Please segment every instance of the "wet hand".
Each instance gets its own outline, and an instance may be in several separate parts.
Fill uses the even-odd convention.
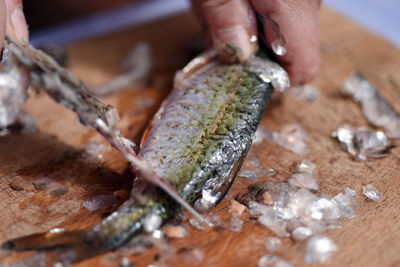
[[[256,37],[264,38],[269,46],[278,38],[276,31],[273,28],[273,23],[279,25],[280,33],[284,36],[286,52],[283,56],[278,56],[279,61],[288,72],[290,76],[292,84],[302,84],[312,79],[318,73],[320,62],[320,52],[319,47],[320,43],[319,28],[319,12],[320,0],[308,0],[304,1],[292,0],[192,0],[195,9],[205,21],[211,40],[221,59],[227,62],[239,61],[244,62],[254,53],[257,48]],[[256,14],[266,15],[267,19],[263,21],[264,31],[261,36],[258,36],[256,18]]]

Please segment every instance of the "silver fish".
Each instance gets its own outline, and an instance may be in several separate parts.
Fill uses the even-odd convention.
[[[115,119],[112,115],[112,108],[104,105],[89,94],[82,83],[65,70],[61,68],[30,47],[24,48],[10,42],[16,61],[30,67],[32,83],[42,88],[57,101],[76,111],[82,123],[96,129],[134,165],[137,171],[138,177],[134,182],[130,199],[102,222],[92,228],[76,231],[52,231],[11,240],[2,245],[3,249],[16,251],[38,249],[46,249],[47,264],[58,262],[68,265],[121,246],[135,236],[143,232],[149,217],[164,220],[169,218],[182,209],[170,196],[197,215],[187,203],[192,203],[201,196],[209,196],[206,200],[208,208],[216,204],[228,190],[247,153],[258,125],[273,89],[271,83],[282,88],[289,85],[289,80],[285,71],[277,64],[265,59],[254,57],[245,65],[238,64],[226,65],[219,62],[215,56],[215,52],[210,51],[195,59],[176,75],[173,91],[163,103],[144,134],[139,155],[134,154],[132,143],[121,135],[115,127]]]

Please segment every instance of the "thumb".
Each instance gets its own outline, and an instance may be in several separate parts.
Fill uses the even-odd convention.
[[[6,19],[6,34],[7,34],[19,42],[24,43],[28,41],[29,39],[28,33],[28,29],[23,10],[22,0],[5,0],[6,14],[7,14]]]
[[[256,36],[257,35],[255,15],[248,1],[246,0],[192,0],[194,6],[204,18],[209,30],[213,43],[214,47],[221,59],[227,62],[233,62],[237,61],[244,62],[254,53],[257,47]]]

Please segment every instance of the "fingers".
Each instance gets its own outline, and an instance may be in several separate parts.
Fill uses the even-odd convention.
[[[7,13],[6,20],[6,33],[19,42],[24,43],[28,41],[29,39],[28,33],[28,29],[23,11],[22,0],[5,0],[6,12]]]
[[[305,1],[291,0],[251,0],[253,7],[257,13],[267,15],[269,19],[264,21],[264,33],[268,44],[270,44],[278,38],[276,33],[270,23],[279,25],[279,29],[283,36],[286,44],[285,47],[287,51],[285,55],[277,57],[289,73],[293,85],[307,82],[315,76],[319,70],[320,60],[319,47],[320,43],[319,34],[319,10],[320,0],[309,0]]]
[[[299,84],[307,82],[315,76],[318,72],[320,63],[319,46],[319,10],[320,0],[306,0],[302,1],[294,0],[192,0],[194,6],[200,14],[204,18],[209,30],[213,44],[222,60],[227,62],[246,61],[254,52],[256,48],[256,42],[251,42],[250,40],[256,41],[256,38],[252,37],[257,35],[255,13],[267,15],[268,19],[264,21],[264,33],[267,44],[285,43],[286,54],[278,57],[281,63],[289,73],[292,84]],[[282,35],[277,34],[276,28],[279,24],[279,31]]]
[[[247,0],[192,0],[194,6],[204,18],[209,30],[214,47],[222,60],[228,62],[246,61],[255,51],[257,47],[256,38],[257,34],[255,14]]]

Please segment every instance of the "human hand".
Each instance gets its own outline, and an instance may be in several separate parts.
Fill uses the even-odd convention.
[[[0,50],[2,47],[5,35],[5,33],[17,41],[22,42],[27,42],[29,38],[28,33],[28,29],[22,7],[22,0],[0,0]]]
[[[232,62],[236,60],[244,62],[254,53],[257,48],[257,43],[252,36],[257,36],[266,40],[267,45],[271,46],[271,43],[277,38],[276,33],[271,28],[271,21],[276,22],[279,26],[280,32],[284,37],[286,44],[286,54],[277,58],[281,64],[288,72],[290,76],[292,85],[301,84],[310,80],[318,73],[320,62],[320,52],[319,48],[320,44],[319,29],[319,8],[321,0],[192,0],[193,6],[200,16],[205,20],[211,40],[221,59],[226,62]],[[256,13],[266,15],[269,19],[263,22],[264,29],[263,36],[258,36],[256,17]],[[237,52],[233,54],[231,47],[235,47]]]

